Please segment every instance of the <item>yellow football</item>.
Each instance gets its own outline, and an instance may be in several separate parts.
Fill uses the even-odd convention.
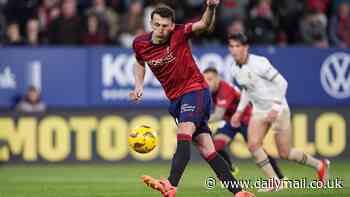
[[[130,131],[128,138],[128,143],[130,148],[135,151],[139,153],[148,153],[150,152],[156,147],[157,143],[157,137],[156,133],[152,128],[148,126],[143,125],[138,127],[137,127]]]

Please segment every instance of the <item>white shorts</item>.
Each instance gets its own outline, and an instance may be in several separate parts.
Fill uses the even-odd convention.
[[[275,131],[276,132],[288,132],[292,129],[290,129],[291,125],[291,115],[289,107],[285,107],[279,114],[277,118],[274,122],[271,123],[271,129]],[[252,120],[260,121],[264,121],[266,118],[268,113],[264,112],[254,112],[252,116]]]

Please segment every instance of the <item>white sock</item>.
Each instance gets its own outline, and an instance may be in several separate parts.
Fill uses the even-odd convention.
[[[299,162],[301,164],[310,166],[318,170],[320,169],[320,160],[317,159],[294,148],[292,148],[288,156],[288,157],[289,160],[293,160]]]
[[[255,159],[258,166],[262,169],[266,176],[268,176],[270,178],[276,178],[278,177],[274,170],[273,169],[269,160],[267,156],[267,155],[263,149],[264,148],[259,148],[254,152],[252,153]]]

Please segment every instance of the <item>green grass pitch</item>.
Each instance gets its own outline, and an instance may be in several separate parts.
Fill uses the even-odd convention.
[[[115,164],[101,165],[97,164],[85,165],[76,164],[70,165],[53,164],[47,165],[4,165],[0,166],[0,197],[159,197],[160,194],[144,186],[140,181],[139,176],[146,174],[158,177],[163,176],[167,177],[169,169],[170,162],[156,163],[146,163]],[[285,189],[281,192],[269,193],[257,193],[255,189],[248,189],[260,197],[266,197],[270,196],[275,197],[302,197],[306,196],[315,197],[350,197],[350,184],[349,161],[333,161],[331,167],[332,179],[338,178],[343,181],[344,189]],[[214,175],[205,162],[191,163],[187,168],[176,197],[228,197],[232,195],[220,187],[211,190],[205,189],[205,179]],[[313,178],[314,172],[312,169],[289,162],[280,162],[280,166],[285,174],[289,179],[306,177]],[[240,169],[239,179],[248,178],[253,179],[263,175],[252,161],[241,161],[237,163]]]

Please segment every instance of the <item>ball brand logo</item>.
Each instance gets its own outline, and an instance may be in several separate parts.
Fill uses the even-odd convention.
[[[321,83],[325,91],[331,96],[338,99],[344,99],[350,97],[350,54],[342,53],[334,53],[327,58],[322,65],[320,75],[321,79]]]

